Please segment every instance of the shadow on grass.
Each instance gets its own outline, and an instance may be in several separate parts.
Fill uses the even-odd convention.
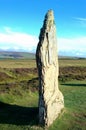
[[[22,125],[29,125],[33,126],[34,125],[38,125],[38,108],[36,107],[25,107],[14,105],[7,104],[2,102],[0,102],[0,124],[7,124]]]
[[[60,84],[66,86],[79,87],[86,87],[86,84],[80,84],[68,83],[62,83]]]

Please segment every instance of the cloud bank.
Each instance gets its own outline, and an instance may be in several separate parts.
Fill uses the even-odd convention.
[[[75,56],[73,55],[77,56],[86,57],[86,37],[80,37],[76,38],[69,38],[71,39],[65,38],[60,38],[58,39],[58,43],[59,53],[62,52],[64,56],[65,55],[67,55],[65,54],[70,55],[71,55]]]
[[[26,33],[24,33],[16,32],[12,31],[12,29],[8,27],[4,27],[4,31],[5,31],[4,33],[0,33],[0,50],[2,50],[9,51],[7,50],[16,51],[22,51],[31,52],[35,52],[37,45],[38,41],[38,37],[36,36],[30,35]],[[84,36],[85,37],[71,38],[58,38],[58,49],[59,53],[62,52],[64,56],[66,53],[64,52],[68,52],[70,56],[71,55],[75,54],[73,55],[77,56],[86,56],[86,37]]]
[[[5,33],[0,33],[0,49],[7,50],[5,49],[9,50],[7,49],[19,50],[30,51],[37,46],[38,40],[39,39],[35,36],[30,35],[26,33],[14,32],[10,29],[12,28],[5,27],[4,30],[5,28]]]

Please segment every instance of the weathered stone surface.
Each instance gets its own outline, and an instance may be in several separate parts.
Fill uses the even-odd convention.
[[[57,46],[56,29],[54,19],[53,11],[51,10],[49,10],[45,17],[44,23],[42,28],[40,32],[39,41],[36,52],[36,58],[38,70],[39,76],[39,123],[45,125],[49,126],[49,125],[53,123],[53,122],[59,115],[61,111],[64,107],[64,100],[63,96],[58,87],[58,63],[57,50]]]

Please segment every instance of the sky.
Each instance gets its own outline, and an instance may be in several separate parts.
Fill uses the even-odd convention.
[[[55,22],[57,31],[57,37],[58,51],[59,55],[75,56],[82,57],[86,57],[86,0],[30,0],[0,0],[0,50],[10,51],[18,51],[31,52],[35,52],[38,42],[39,39],[38,39],[40,31],[41,26],[42,28],[44,17],[45,15],[48,10],[51,9],[54,11]]]

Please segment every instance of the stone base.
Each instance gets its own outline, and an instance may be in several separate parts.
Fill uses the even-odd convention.
[[[56,118],[58,118],[59,115],[64,107],[64,99],[62,94],[60,91],[56,93],[55,92],[54,96],[52,96],[50,101],[46,103],[44,107],[42,106],[39,107],[39,123],[42,125],[47,126],[47,127],[51,125]]]

